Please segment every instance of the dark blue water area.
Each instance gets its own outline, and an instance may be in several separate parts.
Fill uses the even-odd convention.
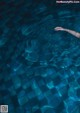
[[[74,30],[75,31],[80,32],[80,4],[56,4],[56,1],[50,0],[0,0],[0,105],[8,105],[9,109],[9,113],[80,113],[80,39],[75,37],[68,33],[63,31],[54,31],[54,27],[61,26],[65,28]]]

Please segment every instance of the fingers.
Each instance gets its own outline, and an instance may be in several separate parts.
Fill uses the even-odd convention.
[[[56,31],[63,30],[63,28],[61,27],[55,27],[54,30]]]
[[[60,27],[56,27],[55,30],[60,30],[62,28]]]

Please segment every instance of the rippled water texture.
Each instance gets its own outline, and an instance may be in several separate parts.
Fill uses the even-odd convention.
[[[0,0],[0,104],[5,104],[9,106],[9,113],[80,113],[80,39],[77,38],[65,32],[58,31],[58,32],[54,31],[55,26],[61,26],[65,28],[72,29],[78,32],[80,32],[80,4],[56,4],[55,1],[51,0]]]

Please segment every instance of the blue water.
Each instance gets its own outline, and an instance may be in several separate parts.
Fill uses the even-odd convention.
[[[80,32],[80,11],[79,6],[80,4],[56,4],[55,1],[51,0],[13,0],[1,0],[0,3],[0,59],[0,105],[8,105],[9,109],[9,113],[80,113],[80,39],[77,38],[65,32],[58,31],[58,32],[54,31],[55,26],[60,26]]]

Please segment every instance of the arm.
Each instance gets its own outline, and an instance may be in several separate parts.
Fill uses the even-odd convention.
[[[69,33],[78,38],[80,38],[80,33],[77,32],[72,30],[66,29],[61,27],[57,27],[53,30],[60,31],[65,31]]]

